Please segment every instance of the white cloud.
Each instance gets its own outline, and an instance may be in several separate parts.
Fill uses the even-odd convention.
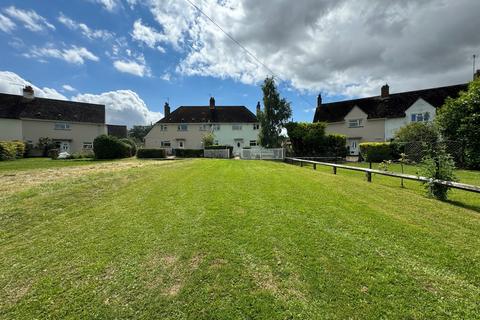
[[[2,14],[0,14],[0,30],[2,30],[4,32],[8,33],[14,29],[15,29],[16,25],[15,24],[11,19],[7,17]]]
[[[47,45],[49,46],[39,48],[34,46],[29,52],[24,54],[25,57],[32,58],[37,58],[44,61],[44,58],[54,58],[63,60],[69,63],[81,65],[84,64],[85,60],[95,61],[99,61],[99,58],[87,49],[83,47],[78,47],[74,45],[69,48],[65,48],[59,49],[51,45]]]
[[[40,88],[36,86],[25,80],[16,74],[12,72],[6,71],[0,71],[0,92],[5,93],[19,95],[23,94],[22,90],[26,85],[30,85],[34,88],[35,96],[54,99],[65,100],[69,99],[54,89],[45,87],[44,88]]]
[[[101,39],[106,40],[111,39],[114,35],[113,33],[106,30],[98,30],[92,29],[85,24],[76,21],[68,17],[61,13],[58,19],[59,23],[60,22],[70,29],[75,31],[79,31],[86,37],[90,39]]]
[[[459,83],[471,80],[471,53],[480,52],[480,21],[476,14],[480,9],[480,0],[441,1],[425,0],[386,1],[380,0],[304,0],[301,5],[296,5],[289,0],[278,0],[273,7],[269,1],[245,0],[204,0],[195,2],[197,6],[264,63],[278,76],[300,91],[323,92],[329,95],[343,94],[349,96],[378,95],[380,86],[388,81],[394,91],[406,90]],[[186,55],[175,69],[181,74],[229,78],[250,84],[256,84],[272,72],[261,66],[196,9],[180,1],[170,0],[147,0],[146,3],[158,24],[159,35],[150,38],[143,34],[150,44],[157,38],[157,44],[169,44]]]
[[[42,31],[49,29],[55,30],[55,26],[50,23],[43,17],[39,15],[33,10],[27,10],[19,9],[14,6],[10,6],[3,11],[11,17],[11,18],[16,20],[22,23],[28,29],[35,32]]]
[[[106,121],[110,124],[124,124],[130,127],[134,125],[143,125],[153,123],[164,117],[161,112],[155,112],[151,111],[143,100],[134,91],[128,90],[118,90],[97,94],[79,94],[73,97],[72,100],[90,103],[104,104],[106,107]],[[35,96],[54,99],[69,100],[53,88],[40,88],[25,80],[13,72],[5,71],[0,71],[0,92],[5,93],[20,95],[22,94],[22,90],[25,85],[31,85],[35,92]],[[63,89],[67,86],[71,88],[70,86],[64,84]]]
[[[144,101],[134,92],[130,90],[119,90],[115,91],[107,92],[98,95],[92,94],[80,94],[72,98],[72,100],[90,103],[104,104],[106,107],[107,123],[116,124],[124,124],[130,127],[134,125],[143,125],[153,123],[159,120],[163,117],[162,113],[150,111]]]
[[[141,77],[147,76],[151,76],[151,72],[149,68],[145,63],[145,61],[139,61],[139,62],[131,60],[116,60],[113,64],[116,69],[121,72],[126,73],[127,73]]]
[[[111,12],[115,10],[120,4],[119,0],[92,0],[95,2],[103,6],[106,10]]]
[[[62,87],[64,90],[72,92],[77,91],[75,88],[67,84],[63,85]]]
[[[156,45],[158,43],[165,40],[165,37],[154,29],[150,27],[143,24],[141,19],[139,19],[134,22],[132,36],[133,39],[145,44],[150,48],[154,48]],[[159,47],[162,48],[158,50],[162,51],[160,50],[164,48]]]

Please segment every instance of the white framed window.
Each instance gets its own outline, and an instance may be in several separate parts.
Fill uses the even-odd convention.
[[[70,130],[70,125],[69,123],[59,122],[60,123],[55,123],[54,125],[54,129],[57,130]]]
[[[430,113],[428,112],[424,112],[426,113],[417,113],[411,114],[411,121],[414,122],[428,122],[430,119]]]
[[[171,147],[171,142],[169,141],[161,141],[161,147]]]
[[[242,130],[242,125],[238,124],[234,124],[233,126],[232,124],[232,130],[237,131]]]
[[[254,124],[253,126],[253,130],[258,130],[260,126],[259,124]]]
[[[257,146],[257,141],[255,140],[251,140],[250,139],[249,144],[251,147]]]
[[[351,128],[356,128],[363,127],[363,119],[351,119],[349,120],[348,121],[348,127]]]
[[[188,125],[186,124],[180,124],[179,126],[178,124],[177,131],[188,131]]]
[[[184,141],[183,140],[179,140],[178,143],[178,148],[179,148],[183,149],[184,147]]]
[[[92,150],[93,148],[93,143],[91,142],[84,142],[83,145],[83,149],[86,150]]]
[[[220,130],[220,125],[216,124],[204,124],[200,126],[200,131],[216,131]]]
[[[160,131],[167,131],[168,130],[168,126],[166,125],[162,125],[164,124],[160,125]]]

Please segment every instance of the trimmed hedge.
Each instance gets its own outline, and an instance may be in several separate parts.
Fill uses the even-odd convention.
[[[132,149],[131,145],[121,141],[115,136],[101,135],[94,139],[93,144],[94,153],[96,159],[116,159],[130,157],[132,153]]]
[[[196,158],[203,157],[204,152],[203,149],[173,149],[173,152],[176,157],[185,158]]]
[[[230,151],[229,153],[231,158],[233,158],[233,146],[227,145],[213,145],[211,146],[205,147],[204,149],[212,150],[217,150],[222,149],[220,150],[229,149]],[[243,147],[246,148],[248,147]],[[202,154],[203,156],[203,153]]]
[[[392,160],[393,156],[391,144],[388,142],[367,142],[365,143],[361,143],[359,144],[361,156],[368,162],[381,162],[385,160]]]
[[[20,141],[0,141],[0,161],[5,160],[12,160],[16,159],[23,158],[25,151],[25,143]]]
[[[138,149],[137,154],[137,158],[166,158],[166,151],[163,149]]]
[[[127,138],[121,138],[120,141],[127,144],[131,146],[131,149],[130,156],[135,156],[137,152],[137,146],[135,142],[131,139]]]

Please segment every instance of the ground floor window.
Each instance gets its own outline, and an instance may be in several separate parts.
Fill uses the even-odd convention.
[[[250,143],[249,143],[251,147],[256,146],[257,146],[257,141],[255,140],[250,140]]]
[[[171,142],[169,141],[161,141],[161,147],[171,147]]]
[[[93,148],[93,143],[91,142],[84,142],[83,145],[83,149],[88,150],[92,150]]]
[[[183,140],[179,140],[178,143],[178,148],[184,148],[184,141]]]

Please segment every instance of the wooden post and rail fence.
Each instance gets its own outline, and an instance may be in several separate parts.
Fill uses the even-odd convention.
[[[302,168],[305,164],[309,164],[313,165],[313,169],[316,170],[318,165],[332,167],[333,171],[333,174],[337,174],[337,169],[342,169],[354,171],[365,172],[367,181],[372,183],[372,174],[376,174],[386,176],[397,178],[422,182],[432,182],[436,184],[447,186],[454,189],[464,190],[469,192],[480,193],[480,186],[472,185],[449,181],[434,179],[432,179],[425,177],[408,174],[385,171],[375,169],[365,168],[356,167],[333,163],[315,161],[311,160],[297,158],[287,157],[283,160],[287,163],[294,164],[299,163]]]

